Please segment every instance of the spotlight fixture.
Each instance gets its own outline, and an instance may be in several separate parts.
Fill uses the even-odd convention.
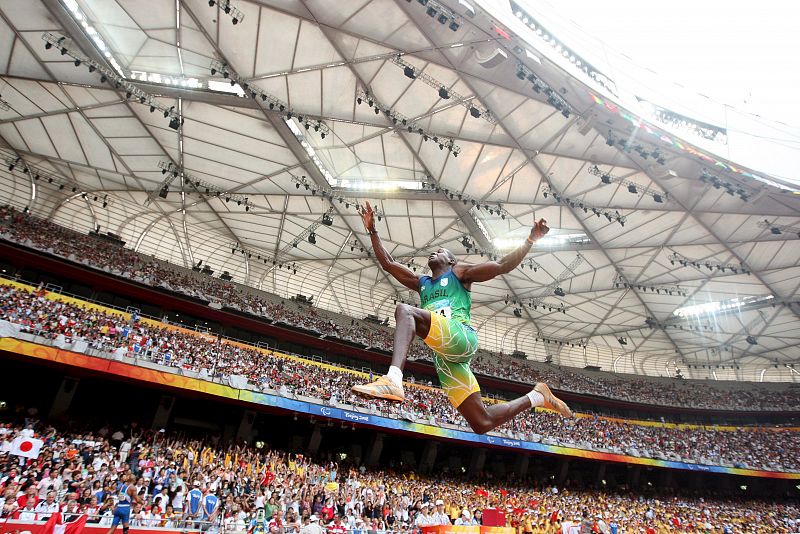
[[[500,202],[493,202],[491,203],[479,200],[458,191],[451,190],[446,187],[440,187],[432,183],[426,183],[423,187],[436,192],[440,192],[453,201],[457,195],[459,200],[465,205],[471,204],[478,211],[483,210],[487,211],[490,215],[497,215],[504,219],[510,215],[505,209]]]
[[[552,188],[552,186],[544,186],[542,189],[542,195],[548,194],[552,196],[556,203],[563,203],[573,208],[580,207],[586,214],[590,209],[596,217],[605,216],[609,222],[616,222],[623,226],[627,220],[627,216],[623,215],[617,210],[611,211],[610,209],[592,206],[580,199],[573,199],[564,196]]]
[[[515,16],[537,36],[540,38],[556,52],[568,60],[572,67],[583,74],[590,80],[615,95],[617,94],[615,83],[607,76],[593,66],[582,57],[563,43],[559,42],[539,21],[515,1],[511,0],[510,5],[511,9]]]
[[[560,287],[556,287],[554,291],[554,293],[556,296],[563,297],[565,296],[565,294],[564,290]]]
[[[782,235],[783,233],[797,235],[795,236],[800,237],[800,227],[791,226],[787,225],[783,225],[771,223],[766,219],[757,223],[757,227],[764,229],[768,229],[772,235]]]
[[[460,19],[450,8],[438,1],[434,0],[418,0],[418,3],[422,6],[426,8],[425,12],[429,17],[434,18],[441,24],[444,25],[449,23],[449,28],[453,31],[457,31],[460,27],[461,24]],[[409,3],[413,0],[407,0]]]
[[[168,196],[169,188],[165,185],[160,190],[158,194],[159,198],[166,199]]]
[[[520,268],[524,268],[527,267],[535,272],[537,272],[541,265],[540,265],[532,259],[527,259],[529,260],[526,260],[520,264]]]
[[[601,183],[606,184],[617,183],[627,187],[628,192],[635,194],[639,194],[642,196],[652,196],[653,200],[658,203],[663,203],[668,197],[667,193],[659,191],[655,189],[641,185],[637,183],[624,178],[614,176],[607,172],[603,171],[596,165],[591,165],[588,169],[589,174],[600,177]]]
[[[316,244],[316,234],[313,232],[311,232],[308,236],[307,238],[308,242],[312,244]]]
[[[85,65],[90,73],[97,71],[100,75],[100,80],[103,84],[111,79],[114,83],[116,89],[124,89],[126,99],[130,100],[135,95],[141,104],[150,103],[151,113],[158,109],[164,111],[168,109],[157,102],[153,96],[143,91],[128,80],[120,75],[114,70],[108,68],[75,51],[69,49],[62,44],[65,42],[65,37],[55,35],[49,32],[42,33],[42,38],[45,42],[45,48],[51,48],[57,46],[60,48],[62,55],[69,55],[74,61],[75,66]],[[118,67],[112,57],[111,62],[117,69]],[[170,114],[177,117],[173,110]]]
[[[183,172],[172,163],[167,161],[159,161],[158,166],[164,174],[170,173],[168,178],[163,183],[168,184],[178,176],[182,176],[185,184],[194,189],[197,194],[203,194],[215,197],[228,203],[232,200],[239,206],[244,206],[246,213],[254,210],[258,207],[251,202],[247,196],[241,194],[228,192],[198,177]]]
[[[638,284],[632,284],[619,272],[614,279],[614,287],[618,289],[622,288],[627,289],[633,289],[635,288],[642,292],[647,292],[648,290],[652,293],[674,296],[685,297],[687,296],[687,291],[679,286],[653,286]]]
[[[232,72],[227,64],[219,60],[214,59],[210,64],[210,72],[219,74],[224,78],[230,80],[231,85],[236,85],[237,83],[248,92],[251,98],[256,101],[259,97],[269,111],[275,111],[276,108],[283,115],[285,119],[291,119],[297,115],[289,108],[287,104],[276,97],[264,91],[252,83],[241,79],[236,73]],[[319,133],[321,139],[331,134],[331,130],[324,121],[307,117],[297,116],[298,121],[307,129],[314,128],[314,131]]]
[[[460,153],[461,149],[452,139],[430,135],[421,128],[410,118],[398,112],[388,108],[382,107],[378,101],[369,93],[365,91],[361,91],[357,96],[356,102],[360,104],[367,104],[374,109],[376,114],[382,111],[394,125],[402,125],[409,132],[415,132],[422,136],[423,140],[427,142],[432,139],[435,143],[439,144],[441,150],[447,149],[456,158]],[[446,87],[441,89],[446,91]]]
[[[721,263],[709,260],[695,260],[686,257],[671,250],[671,254],[667,258],[672,264],[677,263],[683,267],[691,267],[698,269],[705,267],[712,273],[716,271],[723,273],[729,271],[733,274],[740,274],[750,275],[752,271],[743,264],[734,265],[734,264]]]
[[[403,69],[405,76],[412,78],[409,74],[413,74],[413,79],[418,79],[438,91],[442,88],[447,89],[449,96],[456,102],[469,110],[475,109],[475,111],[470,111],[473,117],[482,118],[488,122],[495,124],[496,120],[489,110],[477,104],[474,98],[467,98],[454,92],[452,89],[449,89],[442,83],[403,60],[402,55],[398,53],[391,56],[389,59],[395,65]]]
[[[562,97],[553,89],[542,80],[535,75],[529,68],[522,63],[518,63],[516,76],[521,80],[529,80],[532,84],[532,90],[537,94],[544,92],[547,96],[547,103],[552,106],[562,113],[566,118],[569,118],[571,111],[570,107]]]
[[[716,189],[724,188],[727,194],[734,196],[738,196],[743,201],[747,202],[752,195],[752,193],[743,187],[729,182],[710,173],[707,169],[703,169],[700,178],[699,176],[700,181],[711,185]]]
[[[214,7],[214,5],[218,3],[222,11],[227,15],[231,17],[233,25],[236,25],[244,19],[244,13],[242,12],[231,3],[231,0],[208,0],[209,7]]]
[[[445,99],[449,99],[450,97],[449,93],[447,89],[443,87],[440,87],[438,93],[440,98]]]

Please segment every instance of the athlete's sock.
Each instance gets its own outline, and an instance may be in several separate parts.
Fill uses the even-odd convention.
[[[532,390],[526,394],[531,402],[532,408],[544,406],[544,398],[542,394],[534,390]]]
[[[389,370],[387,374],[387,378],[392,381],[392,383],[398,387],[402,388],[403,386],[402,382],[403,376],[402,370],[396,366],[390,366]]]

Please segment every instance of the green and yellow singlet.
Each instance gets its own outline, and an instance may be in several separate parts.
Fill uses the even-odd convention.
[[[442,387],[453,405],[457,407],[470,395],[481,390],[468,364],[478,348],[477,332],[470,326],[471,294],[461,283],[451,269],[437,278],[426,276],[420,277],[419,290],[422,307],[431,312],[431,327],[424,341],[434,352],[433,360]]]
[[[468,326],[470,322],[471,294],[461,283],[451,269],[437,278],[426,276],[421,277],[419,290],[422,308],[450,319],[454,319]]]

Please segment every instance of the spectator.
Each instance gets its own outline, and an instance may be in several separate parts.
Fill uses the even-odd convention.
[[[55,498],[56,496],[55,491],[48,491],[46,494],[45,500],[41,501],[36,505],[35,510],[37,514],[37,519],[41,521],[46,521],[50,516],[52,514],[59,511],[59,505]]]

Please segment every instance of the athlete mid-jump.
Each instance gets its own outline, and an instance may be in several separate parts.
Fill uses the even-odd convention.
[[[459,262],[449,250],[441,248],[430,254],[428,261],[433,276],[419,276],[403,265],[394,260],[384,247],[375,228],[374,211],[368,202],[359,210],[380,265],[400,283],[420,294],[421,308],[399,303],[395,311],[396,327],[391,365],[387,374],[368,384],[354,386],[353,391],[363,395],[400,402],[404,400],[402,372],[413,337],[417,334],[434,352],[433,357],[436,370],[442,387],[453,404],[477,433],[485,433],[505,423],[520,413],[533,407],[551,408],[567,418],[573,416],[568,406],[554,395],[546,384],[539,382],[529,393],[512,401],[485,406],[476,380],[470,369],[470,362],[478,347],[477,333],[470,325],[471,283],[484,282],[511,271],[521,263],[535,241],[544,236],[549,230],[543,218],[536,223],[524,243],[498,261],[490,261],[476,265]]]

